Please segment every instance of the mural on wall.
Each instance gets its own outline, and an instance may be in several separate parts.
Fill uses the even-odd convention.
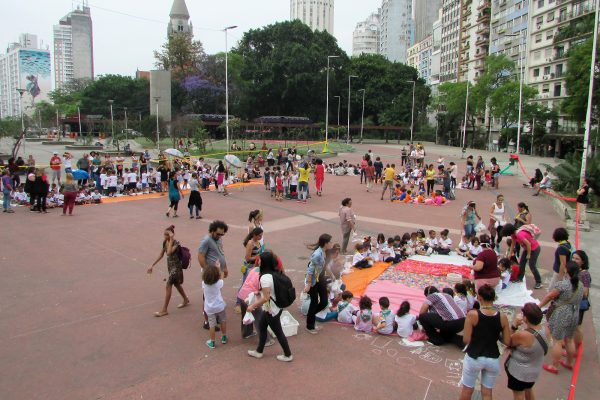
[[[21,50],[19,55],[20,69],[21,76],[20,81],[26,91],[24,95],[24,104],[26,100],[30,103],[30,107],[34,107],[36,101],[47,100],[48,93],[51,91],[51,62],[49,52],[38,50]]]

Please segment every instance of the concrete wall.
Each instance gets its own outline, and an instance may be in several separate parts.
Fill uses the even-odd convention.
[[[164,121],[169,122],[171,121],[171,75],[170,71],[162,70],[152,70],[150,73],[150,115],[156,115],[156,102],[155,98],[159,96],[158,105],[158,114]]]

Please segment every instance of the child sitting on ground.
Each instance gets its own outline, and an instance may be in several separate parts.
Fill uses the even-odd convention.
[[[410,309],[411,307],[409,301],[403,301],[397,311],[394,321],[397,326],[397,333],[399,337],[406,338],[410,337],[415,329],[416,320],[416,316],[410,314]]]
[[[451,251],[452,244],[452,240],[448,237],[449,233],[449,229],[445,229],[440,232],[440,237],[438,240],[438,244],[435,250],[438,254],[443,255],[449,255]]]
[[[341,323],[354,324],[353,316],[358,312],[358,308],[351,303],[353,296],[352,292],[348,291],[344,291],[342,294],[342,299],[337,305],[337,313],[338,311],[337,321]]]
[[[361,269],[370,268],[373,264],[373,259],[369,250],[368,249],[369,246],[364,243],[357,243],[355,247],[356,251],[353,257],[352,263],[354,268]]]
[[[399,259],[401,259],[401,256],[398,257],[398,261],[396,261],[396,255],[394,247],[394,238],[389,237],[386,243],[383,244],[380,249],[379,254],[380,261],[382,261],[390,263],[394,263],[399,262]]]
[[[454,299],[455,303],[460,307],[462,311],[466,314],[468,310],[467,288],[465,284],[461,283],[456,283],[454,287],[455,292]]]
[[[509,258],[503,258],[498,261],[498,268],[500,271],[501,277],[501,281],[496,289],[497,291],[498,289],[502,290],[507,288],[508,284],[511,280],[512,264]]]
[[[478,303],[476,300],[476,289],[474,284],[472,280],[467,279],[463,279],[463,282],[462,282],[465,286],[467,290],[467,311],[469,311],[476,307],[476,302],[477,304],[477,309],[478,307]]]
[[[477,237],[473,237],[469,246],[469,250],[467,254],[467,258],[474,260],[483,250]]]
[[[394,316],[392,312],[389,308],[390,304],[389,298],[385,297],[381,297],[378,301],[381,309],[381,311],[375,319],[377,333],[381,334],[386,335],[393,333],[394,325]]]
[[[369,333],[373,330],[372,300],[367,296],[362,296],[359,302],[359,307],[360,309],[358,313],[352,317],[355,325],[355,330],[357,331]]]
[[[402,200],[401,196],[402,194],[401,184],[396,184],[395,187],[394,191],[391,198],[392,201],[398,200]]]
[[[101,199],[102,197],[98,190],[99,189],[95,189],[93,193],[91,195],[91,199],[93,204],[99,204],[101,203]]]
[[[215,349],[216,326],[218,321],[222,333],[221,340],[221,344],[225,344],[229,341],[226,335],[226,315],[225,310],[226,306],[221,293],[224,283],[222,274],[219,268],[215,265],[209,265],[204,269],[202,279],[202,286],[204,294],[204,310],[208,317],[209,329],[209,340],[206,341],[206,345],[211,349]]]
[[[15,192],[13,197],[17,204],[22,205],[29,205],[29,199],[27,193],[24,192],[24,189],[22,185],[18,187],[16,192]]]
[[[458,255],[465,256],[467,255],[469,249],[468,245],[470,244],[471,239],[471,235],[466,235],[466,234],[462,236],[461,241],[460,240],[458,247],[454,250],[456,251]]]

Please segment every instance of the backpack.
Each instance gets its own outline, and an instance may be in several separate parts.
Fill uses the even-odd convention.
[[[179,248],[179,254],[178,254],[182,269],[186,269],[189,267],[191,258],[191,254],[189,248],[180,245]]]
[[[296,298],[296,291],[289,277],[283,273],[277,272],[272,273],[274,288],[275,297],[278,299],[274,300],[272,296],[271,299],[277,307],[282,308],[286,308],[292,305]]]
[[[541,234],[541,229],[534,224],[528,224],[521,226],[517,231],[518,234],[521,231],[525,231],[530,234],[533,238],[538,239]]]
[[[571,261],[573,254],[578,250],[569,242],[565,243],[558,245],[561,246],[568,250],[570,252],[569,257],[567,260],[567,261]]]

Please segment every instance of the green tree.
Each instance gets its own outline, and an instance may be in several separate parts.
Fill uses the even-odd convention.
[[[157,121],[156,119],[156,115],[149,115],[142,119],[140,126],[141,132],[143,137],[155,144],[157,139],[156,125]],[[160,135],[163,139],[167,135],[166,124],[160,116],[159,119],[159,123]]]
[[[206,144],[208,137],[209,133],[206,129],[203,124],[199,124],[201,125],[197,126],[194,132],[193,138],[193,142],[199,152],[204,153],[206,150]]]
[[[41,119],[42,126],[54,125],[56,116],[57,107],[53,104],[46,101],[40,101],[35,104],[35,115]]]
[[[201,42],[193,40],[193,35],[186,33],[179,33],[170,35],[169,36],[166,43],[163,44],[160,51],[154,51],[154,56],[156,60],[155,64],[157,68],[163,69],[171,71],[174,77],[178,80],[191,75],[197,74],[200,69],[201,64],[206,56]]]
[[[109,105],[108,100],[114,100],[113,107],[113,114],[115,119],[124,119],[124,108],[127,107],[129,113],[136,113],[141,112],[143,116],[148,114],[150,97],[149,86],[149,81],[146,79],[136,79],[131,77],[118,75],[105,75],[99,77],[91,84],[87,86],[81,91],[76,93],[76,98],[79,102],[82,113],[89,114],[103,114],[109,117]]]
[[[569,97],[565,98],[562,104],[562,109],[576,121],[579,127],[582,127],[586,119],[587,106],[588,100],[591,57],[593,45],[592,37],[581,44],[574,46],[569,50],[568,55],[566,78],[567,90]],[[594,75],[593,110],[592,115],[598,120],[600,113],[599,107],[600,91],[600,64],[597,62]],[[600,63],[600,49],[597,49],[597,59]]]

